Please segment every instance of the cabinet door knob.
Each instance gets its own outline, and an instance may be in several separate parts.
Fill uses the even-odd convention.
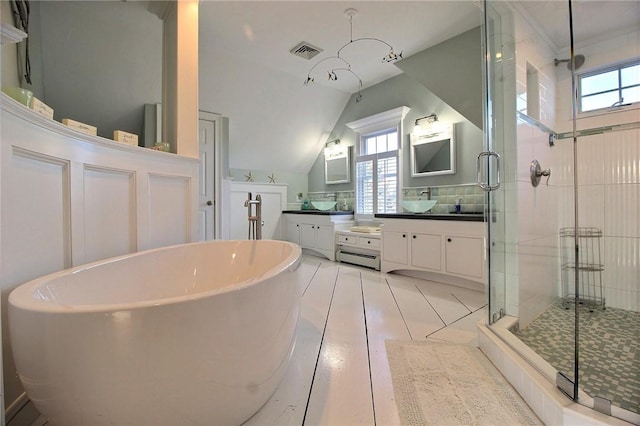
[[[450,238],[448,238],[447,241],[450,242],[453,240]]]
[[[370,244],[372,242],[369,240],[368,239],[367,244]]]
[[[405,238],[406,238],[406,234],[402,234],[402,237]]]
[[[296,224],[296,227],[299,227],[299,224]]]
[[[417,237],[415,234],[411,237],[414,239],[418,238]]]

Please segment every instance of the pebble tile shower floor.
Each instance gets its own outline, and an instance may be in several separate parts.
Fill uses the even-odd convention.
[[[611,400],[612,404],[640,414],[640,313],[613,308],[595,309],[591,313],[587,307],[581,307],[579,311],[579,361],[580,375],[579,387],[591,396],[598,396]],[[558,370],[573,378],[574,328],[574,309],[564,309],[559,298],[551,307],[525,328],[516,333],[517,337]]]

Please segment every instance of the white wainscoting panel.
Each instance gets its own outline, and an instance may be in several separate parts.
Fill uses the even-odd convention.
[[[150,174],[149,179],[149,227],[149,242],[151,247],[158,247],[189,242],[191,237],[191,213],[193,209],[191,202],[191,180],[182,176],[173,176]]]
[[[3,277],[21,282],[71,266],[70,223],[69,161],[15,148],[8,159],[8,164],[3,164],[3,182],[6,178],[6,184],[3,189],[2,233],[3,252],[2,273]]]
[[[85,262],[91,262],[97,260],[135,252],[137,247],[136,209],[135,188],[135,171],[114,169],[85,165],[84,170],[84,210]]]

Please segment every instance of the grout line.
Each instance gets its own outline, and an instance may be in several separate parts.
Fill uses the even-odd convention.
[[[362,280],[362,272],[359,273],[360,279],[360,283],[362,300],[363,314],[365,330],[365,335],[367,351],[367,356],[369,376],[371,396],[372,407],[373,413],[373,424],[377,425],[376,416],[375,401],[373,387],[373,383],[371,365],[371,361],[368,331],[366,309],[365,298]]]
[[[397,307],[404,324],[406,328],[410,338],[412,341],[414,340],[411,334],[411,332],[407,324],[401,309],[394,294],[390,284],[387,278],[385,278],[385,282],[387,283],[387,286],[392,296]]]
[[[428,298],[421,290],[417,285],[414,285],[416,288],[420,293],[428,304],[429,304],[432,309],[436,314],[443,324],[445,328],[447,325],[446,323],[438,312],[430,302]]]
[[[339,267],[338,269],[335,278],[334,284],[329,305],[326,316],[319,347],[315,365],[310,386],[306,405],[301,425],[304,425],[306,420],[314,384],[320,357],[322,350],[328,322],[329,317],[334,297],[338,279],[339,273]]]
[[[451,295],[452,296],[467,309],[471,313],[473,312],[470,308],[457,297],[456,296],[454,293],[450,293]]]
[[[303,292],[300,298],[304,297],[304,296],[306,293],[312,282],[320,268],[321,264],[322,263],[318,263],[318,264],[315,271],[309,281],[305,287]]]

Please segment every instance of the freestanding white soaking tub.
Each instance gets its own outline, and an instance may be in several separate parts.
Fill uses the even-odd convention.
[[[301,254],[299,246],[287,242],[262,240],[258,241],[212,241],[156,249],[98,262],[45,276],[17,287],[9,296],[9,316],[10,338],[19,377],[36,408],[55,425],[238,425],[254,414],[268,399],[279,384],[292,354],[299,309],[300,288],[295,277]]]

